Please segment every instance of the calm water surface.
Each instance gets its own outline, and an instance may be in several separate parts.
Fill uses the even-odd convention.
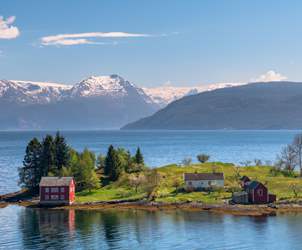
[[[0,209],[0,249],[176,249],[302,249],[302,215],[285,215],[274,217],[255,218],[251,217],[238,217],[196,212],[156,212],[134,211],[56,211],[33,209],[16,206],[10,206]],[[142,148],[147,165],[154,167],[171,163],[178,163],[185,157],[195,157],[198,153],[203,152],[210,154],[212,160],[237,163],[256,158],[273,161],[283,145],[290,143],[293,137],[299,131],[144,131],[106,131],[74,132],[69,131],[63,133],[74,148],[81,150],[86,147],[98,153],[105,154],[109,144],[129,148],[133,153],[138,145]],[[47,132],[0,132],[0,193],[17,190],[17,168],[21,165],[26,144],[34,136],[42,138]]]
[[[145,160],[148,165],[154,167],[172,163],[179,163],[184,157],[191,157],[194,161],[197,154],[201,152],[207,153],[211,156],[211,160],[239,163],[248,160],[258,159],[274,161],[278,152],[279,152],[283,145],[290,143],[293,137],[299,131],[79,131],[66,131],[62,133],[67,137],[68,142],[77,150],[81,150],[87,147],[97,153],[101,153],[105,154],[109,145],[112,144],[116,146],[125,147],[129,149],[134,153],[137,146],[140,146],[145,157]],[[41,139],[47,132],[0,132],[0,194],[17,190],[18,175],[17,172],[18,167],[21,166],[27,142],[35,136]]]
[[[240,217],[212,214],[205,212],[183,212],[179,211],[167,212],[123,211],[61,211],[39,210],[12,206],[0,209],[0,249],[176,249],[281,249],[302,249],[301,233],[302,229],[302,215],[287,215],[272,217],[255,218],[251,217]]]

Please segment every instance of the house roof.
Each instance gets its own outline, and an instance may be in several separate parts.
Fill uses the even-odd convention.
[[[71,182],[73,179],[73,177],[42,177],[42,178],[40,182],[40,186],[44,186],[48,187],[53,186],[69,186]]]
[[[258,187],[260,185],[264,186],[266,188],[261,182],[255,181],[251,181],[246,188],[250,189],[254,189]]]
[[[247,176],[243,176],[239,179],[242,181],[246,181],[244,182],[249,181],[250,181],[250,178]]]
[[[224,178],[224,174],[222,173],[184,173],[184,179],[185,181],[200,180],[223,180]]]

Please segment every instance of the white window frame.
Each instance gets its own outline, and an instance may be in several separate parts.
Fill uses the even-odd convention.
[[[51,187],[51,193],[58,193],[59,192],[59,188],[57,187]]]

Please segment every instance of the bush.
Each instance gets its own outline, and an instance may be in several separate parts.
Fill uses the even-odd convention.
[[[198,156],[197,154],[197,159],[200,163],[204,163],[208,161],[210,157],[209,155],[205,154],[199,154]]]
[[[188,157],[189,158],[185,158],[182,160],[182,164],[183,166],[187,166],[191,165],[192,161],[192,159]]]

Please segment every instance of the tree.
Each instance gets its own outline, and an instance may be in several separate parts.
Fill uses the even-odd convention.
[[[254,159],[254,162],[255,166],[262,166],[263,165],[261,159]]]
[[[70,157],[70,149],[68,145],[67,144],[66,139],[62,136],[61,136],[59,132],[57,132],[54,140],[55,154],[55,164],[58,170],[58,172],[63,168],[61,167],[67,166],[69,165]]]
[[[142,174],[133,174],[129,176],[129,182],[130,186],[134,187],[135,188],[135,192],[137,193],[139,186],[144,185],[142,184],[146,183],[146,177]]]
[[[106,157],[101,154],[99,154],[97,158],[97,170],[101,172],[102,173],[104,173]]]
[[[172,185],[175,189],[176,194],[178,192],[181,185],[181,180],[175,176],[173,180]]]
[[[136,151],[135,158],[135,163],[138,164],[144,165],[144,160],[143,156],[139,147],[138,147]]]
[[[282,149],[281,154],[278,158],[279,158],[277,163],[276,165],[287,172],[288,174],[292,174],[297,164],[296,150],[295,149],[292,145],[288,145]]]
[[[40,160],[42,148],[41,144],[37,138],[33,138],[28,144],[26,148],[26,153],[23,162],[23,167],[19,168],[19,184],[23,187],[28,188],[31,192],[36,192],[39,186],[39,183],[43,174],[43,172],[41,168]]]
[[[108,149],[107,155],[105,160],[105,164],[104,173],[108,178],[111,181],[116,181],[121,173],[123,169],[121,158],[119,156],[117,152],[111,144]]]
[[[42,142],[42,149],[41,160],[42,176],[47,176],[51,171],[53,174],[57,173],[57,169],[55,159],[55,155],[56,153],[54,141],[52,136],[50,135],[46,135]]]
[[[159,175],[156,169],[151,169],[153,170],[150,170],[145,173],[146,181],[146,185],[144,186],[144,190],[147,194],[148,199],[153,201],[156,196],[155,192],[157,188],[160,181],[160,173]]]
[[[208,161],[210,157],[209,155],[205,154],[199,154],[198,156],[197,154],[197,159],[200,163],[204,163]]]
[[[298,188],[297,184],[292,184],[290,185],[290,189],[291,189],[293,193],[295,198],[299,197],[298,196],[298,193],[301,191],[299,187]]]
[[[189,158],[185,158],[182,160],[182,164],[183,166],[187,166],[191,165],[192,161],[192,159],[188,157]]]
[[[300,173],[300,177],[302,177],[302,134],[297,134],[299,135],[296,135],[293,141],[292,145],[295,152],[296,153],[297,163],[299,167]]]
[[[111,176],[112,172],[113,165],[114,151],[115,151],[113,146],[111,144],[108,149],[108,150],[105,160],[104,174],[109,177]]]
[[[87,189],[90,191],[95,188],[99,188],[100,186],[99,180],[96,175],[95,170],[95,154],[87,149],[83,149],[85,150],[80,154],[76,155],[72,152],[72,159],[71,161],[73,165],[71,167],[73,175],[74,175],[76,184],[77,186],[77,190],[83,190]]]

